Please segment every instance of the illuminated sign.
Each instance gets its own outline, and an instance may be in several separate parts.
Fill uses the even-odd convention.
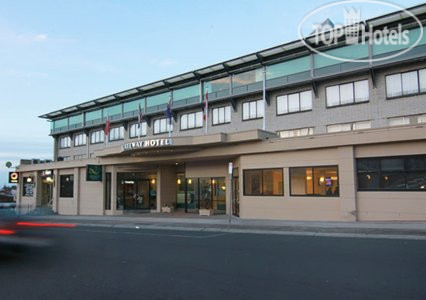
[[[18,172],[9,172],[9,183],[14,184],[19,183],[19,176]]]
[[[86,180],[87,181],[102,181],[102,176],[103,170],[102,165],[87,165]]]
[[[167,146],[171,146],[172,144],[172,139],[168,138],[164,139],[155,139],[140,141],[131,142],[126,144],[122,145],[122,151],[127,151],[136,149],[149,148],[154,148]]]

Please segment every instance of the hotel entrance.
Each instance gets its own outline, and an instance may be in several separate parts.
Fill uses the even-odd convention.
[[[157,184],[156,175],[145,173],[117,173],[117,209],[128,210],[155,210],[157,206]]]
[[[178,183],[177,194],[177,208],[185,210],[185,212],[190,212],[197,213],[199,209],[211,209],[217,214],[226,214],[226,190],[225,177],[217,177],[185,178],[184,173],[178,174],[177,185]]]

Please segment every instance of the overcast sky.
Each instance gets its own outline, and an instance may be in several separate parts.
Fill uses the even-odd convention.
[[[0,186],[7,181],[5,162],[10,160],[15,164],[22,158],[51,158],[53,151],[48,122],[37,117],[41,114],[191,70],[297,39],[297,27],[303,17],[313,9],[331,1],[237,0],[202,0],[198,1],[178,0],[138,0],[132,1],[118,0],[26,1],[12,0],[8,1],[0,0],[0,127]],[[396,9],[384,7],[365,9],[361,12],[363,19],[391,11]],[[402,0],[391,2],[407,8],[422,1]],[[324,15],[335,21],[341,17]]]

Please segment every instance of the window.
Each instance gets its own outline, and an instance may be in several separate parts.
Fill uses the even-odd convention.
[[[305,91],[305,92],[289,94],[290,95],[277,96],[277,114],[279,115],[284,114],[301,111],[312,110],[312,91]]]
[[[257,170],[244,170],[244,195],[249,196],[283,196],[283,169],[259,169]]]
[[[420,93],[426,92],[426,69],[420,69],[422,70],[417,70],[401,73],[394,74],[386,76],[386,92],[387,98],[400,97],[398,96],[412,95]]]
[[[264,113],[264,101],[262,100],[259,100],[255,101],[251,101],[243,103],[243,120],[248,120],[253,119],[262,118]]]
[[[196,112],[192,113],[182,114],[180,118],[180,130],[184,130],[203,127],[203,113],[201,110],[200,112]]]
[[[86,155],[85,154],[81,154],[79,155],[74,155],[74,160],[81,160],[86,158]]]
[[[34,195],[34,178],[31,176],[27,177],[23,177],[23,183],[22,196],[27,197],[33,197]]]
[[[418,116],[417,120],[418,122],[419,123],[426,123],[426,114],[422,115]]]
[[[109,140],[112,141],[124,139],[124,126],[120,126],[120,127],[111,128],[109,135]]]
[[[371,121],[359,121],[361,122],[347,123],[337,124],[327,125],[327,132],[330,133],[342,132],[358,130],[370,129],[371,127]]]
[[[92,132],[91,135],[91,144],[103,143],[104,141],[104,131],[102,130],[97,130],[99,131]]]
[[[348,83],[332,86],[327,87],[326,89],[327,107],[331,107],[336,106],[345,105],[362,102],[365,102],[369,100],[369,84],[367,79],[359,81]]]
[[[363,191],[378,191],[382,190],[387,191],[402,191],[409,190],[426,191],[426,155],[418,155],[416,156],[382,157],[383,158],[361,158],[356,160],[358,185],[358,190]]]
[[[338,197],[339,193],[338,166],[324,166],[322,167],[300,167],[290,168],[290,187],[292,196],[319,196]]]
[[[63,198],[72,198],[73,196],[73,188],[74,182],[73,175],[61,175],[60,178],[60,197]]]
[[[70,148],[71,146],[71,138],[68,136],[64,136],[66,137],[61,137],[59,141],[60,148]]]
[[[168,118],[161,118],[163,119],[158,119],[154,120],[154,134],[156,134],[165,133],[169,131],[169,127],[171,132],[172,130],[173,132],[173,124],[170,124]],[[172,121],[173,123],[173,120]]]
[[[409,117],[404,116],[402,117],[398,117],[388,118],[388,126],[399,126],[411,124],[410,123]]]
[[[131,138],[135,138],[139,136],[146,136],[147,134],[147,123],[145,122],[141,122],[143,123],[138,123],[132,124],[130,125],[129,136]]]
[[[302,136],[313,135],[313,127],[309,128],[303,128],[299,129],[287,130],[277,132],[280,137],[282,138],[286,138],[297,137]]]
[[[87,141],[87,137],[85,133],[81,133],[76,135],[75,134],[74,141],[74,146],[79,146],[86,145]]]
[[[223,106],[225,107],[221,107],[213,108],[212,112],[213,118],[212,124],[215,125],[229,123],[231,122],[231,106]]]

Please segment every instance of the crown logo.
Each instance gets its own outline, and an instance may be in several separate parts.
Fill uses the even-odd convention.
[[[359,23],[361,20],[361,14],[360,9],[356,10],[353,8],[351,8],[348,12],[345,8],[344,11],[344,18],[345,26],[351,25],[352,24]]]

